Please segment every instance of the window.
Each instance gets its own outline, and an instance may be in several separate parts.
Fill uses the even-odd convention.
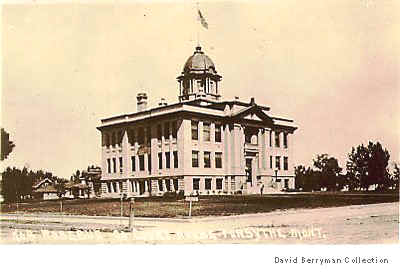
[[[280,134],[279,132],[275,132],[275,145],[276,147],[280,147],[280,136],[279,138]]]
[[[283,138],[283,142],[284,148],[288,148],[288,134],[286,133],[284,133]]]
[[[221,125],[216,124],[215,127],[215,142],[221,142],[222,138],[221,140]]]
[[[179,165],[178,160],[178,152],[176,151],[173,152],[174,164],[174,168],[178,168],[178,163]]]
[[[111,143],[112,147],[115,147],[116,141],[116,136],[115,132],[112,132],[111,139]]]
[[[113,172],[116,173],[116,158],[113,158]]]
[[[139,169],[140,171],[144,171],[144,155],[139,155]]]
[[[284,165],[283,163],[284,170],[288,170],[288,157],[284,157],[283,159]]]
[[[158,185],[159,191],[163,191],[163,180],[161,179],[158,180]]]
[[[134,129],[129,129],[128,132],[128,140],[131,146],[134,146],[135,142],[135,133]]]
[[[252,135],[251,134],[247,134],[246,132],[245,137],[245,143],[251,143],[251,139]]]
[[[198,178],[194,178],[193,181],[193,190],[199,190],[199,185],[200,179]]]
[[[117,140],[118,146],[121,147],[122,145],[123,133],[122,131],[118,131]]]
[[[108,173],[111,173],[111,161],[108,157],[107,162],[107,169]]]
[[[273,166],[273,156],[270,156],[270,167],[272,170]]]
[[[162,153],[158,153],[158,163],[159,165],[158,164],[160,171],[162,168]]]
[[[107,183],[107,192],[109,193],[113,192],[112,191],[111,183]]]
[[[192,151],[192,167],[194,168],[199,167],[198,156],[198,151]]]
[[[289,188],[289,179],[284,179],[284,188],[287,189]]]
[[[215,167],[218,168],[222,168],[222,153],[220,152],[216,152],[215,155]]]
[[[107,148],[110,146],[110,136],[107,132],[105,135],[105,144]]]
[[[151,127],[147,127],[146,130],[146,138],[147,136],[146,141],[146,142],[149,146],[151,143],[151,136],[152,138],[151,131]]]
[[[132,171],[133,173],[136,169],[136,156],[131,156],[131,161]]]
[[[162,140],[162,127],[159,123],[159,125],[157,125],[157,140],[160,141]]]
[[[222,190],[222,186],[223,180],[222,178],[218,178],[217,180],[216,178],[216,189],[218,190]]]
[[[166,191],[171,191],[170,180],[171,179],[166,179],[165,181]]]
[[[204,168],[210,168],[211,166],[211,156],[210,152],[204,152]]]
[[[272,132],[270,129],[269,134],[269,146],[272,147]]]
[[[177,138],[177,123],[178,122],[174,121],[172,123],[172,138],[175,139]]]
[[[165,152],[166,164],[166,169],[170,169],[170,152]]]
[[[204,122],[203,125],[203,138],[204,138],[203,140],[207,142],[211,141],[210,140],[210,123],[206,122]]]
[[[209,83],[209,93],[214,93],[214,88],[213,84],[214,84],[212,80],[210,80]]]
[[[123,171],[123,158],[121,157],[119,157],[120,173],[124,172]]]
[[[173,179],[174,190],[177,191],[178,191],[178,179]]]
[[[170,128],[170,123],[168,122],[167,121],[164,125],[164,138],[165,140],[169,140],[170,131],[169,126]]]
[[[198,91],[201,92],[205,91],[204,90],[204,81],[200,79],[198,80],[197,81]]]
[[[148,171],[151,172],[151,167],[152,169],[151,162],[151,154],[146,155],[148,156],[147,162],[148,160],[147,164],[148,162]]]
[[[256,134],[257,135],[253,135],[252,140],[253,140],[252,143],[258,145],[258,135]]]
[[[196,121],[192,121],[191,124],[191,132],[192,140],[198,140],[198,122]]]
[[[205,181],[205,189],[207,190],[211,190],[211,186],[212,180],[211,178],[206,178]]]
[[[141,145],[144,144],[144,131],[143,127],[139,127],[138,131],[138,135],[137,139],[139,144]]]
[[[275,164],[276,162],[275,167],[278,171],[279,170],[281,169],[280,164],[280,156],[276,156],[275,159]]]
[[[117,186],[117,182],[113,182],[112,185],[113,183],[113,192],[116,193],[118,192]]]

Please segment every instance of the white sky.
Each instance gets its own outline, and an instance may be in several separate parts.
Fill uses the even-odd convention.
[[[68,177],[77,169],[84,169],[90,164],[100,164],[100,134],[96,129],[103,117],[136,111],[136,95],[143,87],[148,91],[150,104],[155,105],[162,96],[170,103],[177,101],[178,87],[176,80],[187,58],[193,53],[199,28],[194,1],[164,3],[95,4],[19,5],[2,7],[2,123],[17,146],[4,165],[49,170],[60,176]],[[391,152],[391,160],[399,160],[400,143],[399,110],[399,1],[347,0],[284,1],[245,2],[200,2],[202,12],[209,24],[209,30],[200,29],[200,42],[207,55],[211,57],[223,78],[220,91],[227,101],[238,95],[244,102],[256,97],[256,103],[270,106],[272,114],[292,118],[300,126],[295,135],[294,164],[311,165],[312,158],[319,153],[328,153],[338,158],[342,167],[352,146],[378,140]]]

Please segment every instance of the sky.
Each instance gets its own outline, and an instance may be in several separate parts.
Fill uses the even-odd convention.
[[[299,127],[294,136],[294,163],[310,166],[316,154],[326,153],[337,158],[343,168],[352,147],[370,141],[380,141],[391,154],[391,161],[399,161],[400,144],[399,105],[399,1],[356,0],[262,1],[200,1],[200,8],[209,25],[208,30],[202,28],[196,18],[196,1],[142,2],[104,1],[93,4],[80,2],[45,5],[39,4],[2,5],[1,40],[1,114],[2,124],[17,146],[3,165],[47,170],[68,179],[77,168],[81,170],[92,164],[99,165],[101,158],[100,132],[96,129],[102,118],[136,111],[136,94],[144,90],[148,93],[150,106],[156,105],[163,96],[170,104],[178,101],[178,85],[176,79],[197,44],[197,35],[206,54],[213,60],[222,79],[220,89],[223,99],[230,100],[237,96],[244,102],[255,96],[256,103],[271,107],[271,114],[293,119]]]

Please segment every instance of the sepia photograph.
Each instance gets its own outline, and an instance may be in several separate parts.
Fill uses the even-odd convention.
[[[245,1],[37,1],[6,1],[1,6],[1,142],[0,241],[2,245],[62,244],[179,245],[209,244],[214,245],[399,245],[400,112],[399,71],[399,2],[371,0]],[[276,255],[269,260],[274,264],[301,263],[332,264],[336,263],[387,264],[394,260],[371,252],[368,256],[340,256],[316,259],[304,256]]]

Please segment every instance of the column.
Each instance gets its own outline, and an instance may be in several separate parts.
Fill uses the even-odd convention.
[[[214,143],[215,141],[215,124],[216,123],[212,122],[210,124],[210,139],[211,143]]]
[[[144,158],[144,171],[145,173],[148,172],[148,154],[146,153],[143,154]],[[143,127],[144,129],[144,147],[147,147],[147,127]]]
[[[187,119],[183,119],[180,126],[178,130],[178,139],[177,143],[178,153],[178,158],[180,161],[180,168],[181,172],[184,172],[191,169],[192,148],[191,127],[191,120]]]
[[[228,124],[226,124],[225,126],[224,124],[223,139],[224,140],[222,140],[224,144],[223,151],[224,159],[225,163],[223,167],[224,167],[225,173],[227,175],[229,175],[231,171],[231,162],[232,158],[231,143],[231,137],[230,128]]]
[[[263,155],[264,155],[263,148],[262,129],[258,129],[257,139],[258,143],[258,154],[257,174],[259,174],[262,167]]]
[[[199,141],[198,139],[199,157],[199,168],[204,168],[204,153],[203,146],[204,142],[203,131],[203,121],[199,121],[198,128],[198,134]]]
[[[267,149],[267,140],[269,136],[268,134],[268,130],[267,129],[263,129],[262,142],[262,167],[264,171],[266,170],[268,166],[267,165],[268,160]]]
[[[180,178],[179,180],[178,178],[178,190],[183,190],[186,195],[185,179],[184,178]]]

